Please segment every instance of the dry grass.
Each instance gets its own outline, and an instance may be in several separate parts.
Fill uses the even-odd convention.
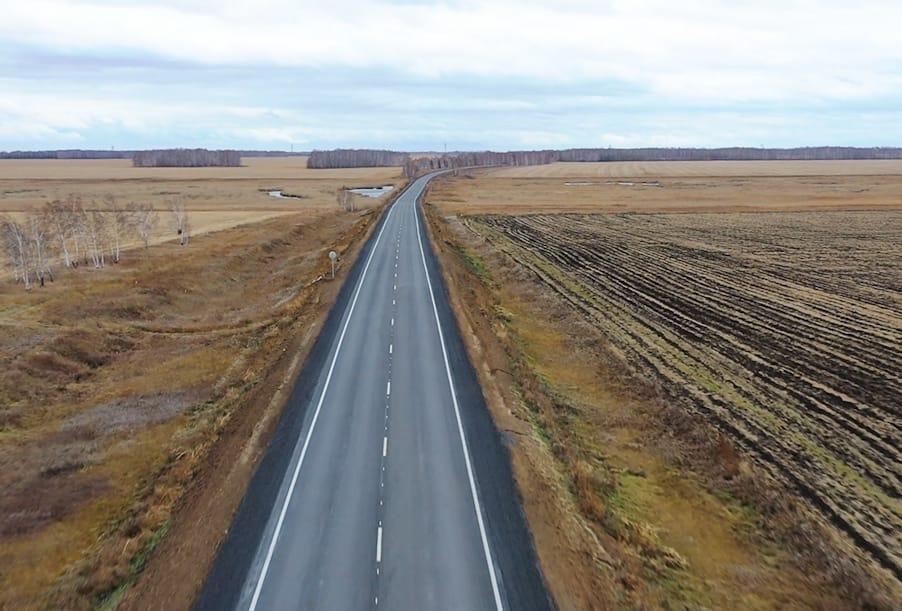
[[[204,459],[235,414],[240,414],[252,395],[265,402],[276,390],[263,385],[271,368],[301,336],[315,337],[315,323],[334,295],[331,284],[316,283],[328,267],[328,250],[344,252],[359,241],[374,215],[371,210],[343,214],[325,193],[335,182],[312,180],[311,196],[322,189],[323,202],[301,211],[278,211],[288,216],[198,236],[185,248],[171,242],[124,253],[123,262],[103,269],[60,270],[56,283],[29,292],[3,279],[0,287],[0,608],[90,608],[134,578],[171,524],[172,509],[205,464]],[[256,211],[242,215],[240,195],[215,223],[206,225],[207,229],[261,218]],[[198,201],[214,202],[230,193],[228,181],[197,184]],[[161,187],[127,180],[112,183],[122,194]],[[102,190],[106,182],[73,183],[71,189]],[[162,186],[166,190],[193,188],[195,182]],[[218,540],[214,536],[198,547],[214,550]],[[255,187],[233,183],[256,197]],[[229,498],[237,503],[239,488]],[[240,417],[254,423],[254,414]]]
[[[404,183],[399,168],[364,168],[333,170],[307,170],[305,157],[247,158],[243,168],[132,168],[129,160],[0,160],[0,213],[10,213],[16,216],[43,206],[47,202],[75,195],[87,202],[100,201],[107,195],[112,195],[123,205],[129,202],[151,203],[162,214],[155,241],[168,239],[171,233],[167,200],[181,197],[188,211],[194,235],[281,216],[303,214],[312,217],[336,208],[335,196],[337,189],[392,184],[401,187]],[[302,198],[275,198],[268,195],[267,190],[280,190]],[[359,197],[360,206],[375,206],[382,202]]]
[[[150,180],[159,181],[250,180],[343,180],[363,183],[363,186],[383,184],[379,181],[391,181],[399,176],[400,168],[361,168],[312,170],[307,168],[307,157],[256,157],[242,158],[242,167],[178,168],[135,168],[129,159],[102,160],[0,160],[0,180],[94,180]]]
[[[841,166],[833,166],[831,162],[808,162],[808,172],[796,177],[779,165],[770,165],[766,162],[743,162],[747,164],[762,163],[764,168],[753,174],[744,165],[719,167],[716,162],[685,162],[681,165],[662,162],[661,169],[655,164],[564,164],[495,170],[469,173],[470,178],[436,183],[431,190],[431,199],[447,212],[462,214],[518,214],[572,212],[601,212],[624,213],[819,210],[882,210],[902,208],[902,162],[872,167],[874,174],[841,174]],[[591,176],[593,172],[610,171],[612,176]],[[651,174],[656,170],[667,170],[674,165],[674,170],[660,174]]]
[[[822,207],[829,200],[854,210],[900,206],[892,188],[899,177],[828,176],[802,179],[706,177],[685,188],[618,186],[565,187],[559,179],[499,178],[507,169],[485,175],[445,180],[432,187],[428,201],[437,205],[432,228],[442,248],[445,272],[462,304],[457,316],[478,330],[469,335],[471,354],[481,372],[495,419],[514,431],[510,415],[529,423],[532,436],[513,445],[513,460],[543,569],[561,608],[701,608],[852,608],[874,604],[887,606],[899,591],[881,576],[876,583],[864,573],[847,546],[811,517],[801,500],[773,482],[764,464],[711,427],[711,420],[692,414],[692,406],[666,392],[668,381],[641,367],[619,335],[639,328],[628,321],[610,320],[610,307],[594,319],[572,303],[587,294],[587,280],[571,269],[562,282],[548,280],[562,259],[547,267],[523,266],[522,257],[505,255],[502,239],[472,219],[465,224],[445,214],[623,211],[773,209]],[[591,247],[592,241],[575,235],[563,217],[548,216],[546,230],[568,234],[562,244]],[[682,228],[698,225],[710,229],[731,215],[670,216]],[[733,239],[766,221],[779,225],[777,216],[770,215],[726,224]],[[666,231],[635,249],[643,253],[667,246],[675,237]],[[611,217],[612,221],[647,228],[659,217],[624,217]],[[831,231],[816,232],[808,222],[798,226],[817,234],[816,247],[829,248]],[[542,232],[527,228],[503,240],[527,238],[543,245]],[[596,242],[614,248],[612,240],[625,239],[623,226]],[[583,260],[579,268],[588,274],[605,262]],[[863,240],[863,223],[841,225]],[[708,237],[693,241],[695,249],[715,248]],[[764,243],[751,241],[743,251],[761,265],[753,247]],[[793,243],[795,256],[805,258],[800,235]],[[668,336],[651,333],[648,339],[656,346]],[[623,194],[620,201],[597,197],[600,193]],[[658,176],[648,182],[666,183],[667,177]],[[704,383],[726,383],[718,377]],[[785,297],[805,300],[801,293]]]
[[[558,178],[579,179],[705,177],[848,176],[902,175],[902,160],[866,160],[826,161],[705,161],[612,162],[592,163],[556,163],[547,165],[504,168],[490,171],[492,176],[507,178]]]

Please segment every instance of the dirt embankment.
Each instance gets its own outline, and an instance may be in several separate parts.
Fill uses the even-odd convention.
[[[0,287],[0,520],[0,608],[46,608],[190,608],[288,394],[292,380],[338,292],[342,278],[379,215],[371,210],[361,213],[332,213],[285,218],[198,237],[188,247],[166,244],[126,253],[122,263],[100,272],[79,268],[45,289],[28,293],[11,284]],[[337,281],[325,280],[331,248],[343,255]]]
[[[672,398],[656,378],[629,364],[624,353],[591,321],[535,272],[495,247],[476,230],[426,204],[430,231],[440,256],[456,314],[497,426],[511,433],[511,458],[542,567],[558,606],[563,609],[680,608],[824,608],[891,607],[891,596],[860,570],[837,555],[828,535],[743,452],[709,423]]]

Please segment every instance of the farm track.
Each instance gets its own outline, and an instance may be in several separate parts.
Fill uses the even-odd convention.
[[[471,217],[465,222],[523,264],[594,321],[638,369],[656,375],[673,396],[683,398],[764,465],[773,476],[797,490],[806,501],[881,566],[902,580],[902,421],[899,408],[902,393],[902,270],[892,264],[902,255],[902,212],[675,215],[548,215]]]

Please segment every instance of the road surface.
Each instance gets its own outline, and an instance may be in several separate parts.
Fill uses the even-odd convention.
[[[551,607],[511,479],[507,455],[487,413],[475,375],[468,362],[425,231],[418,200],[430,177],[416,180],[387,211],[347,279],[337,303],[297,383],[277,433],[252,482],[196,607],[207,609],[455,609],[546,609]]]

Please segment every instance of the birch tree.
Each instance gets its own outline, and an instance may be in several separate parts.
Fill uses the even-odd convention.
[[[147,249],[149,245],[149,238],[156,228],[159,222],[159,214],[154,209],[151,204],[137,204],[133,202],[128,206],[131,216],[131,222],[135,232],[144,244],[144,248]]]
[[[127,211],[120,207],[115,197],[111,195],[107,195],[104,199],[104,222],[105,236],[109,243],[109,250],[111,259],[113,263],[119,263],[121,259],[121,243],[123,235],[128,229],[129,220]]]
[[[87,213],[84,208],[83,201],[78,197],[70,195],[66,201],[66,207],[68,211],[66,219],[72,237],[73,247],[73,267],[77,267],[82,258],[84,263],[88,263],[89,250],[88,241],[88,224]]]
[[[179,244],[184,246],[188,243],[190,236],[190,226],[187,212],[181,198],[176,198],[169,201],[174,229],[175,229],[179,240]]]
[[[350,212],[356,210],[356,202],[354,193],[344,187],[337,192],[337,202],[340,208],[347,212]]]
[[[60,251],[63,256],[63,262],[66,268],[72,268],[74,263],[70,248],[70,244],[72,241],[72,229],[71,214],[67,206],[59,200],[55,200],[46,204],[43,213],[43,221],[52,235],[51,239],[56,241],[59,245]]]
[[[35,275],[39,281],[40,286],[44,286],[47,276],[51,281],[55,280],[49,262],[49,237],[47,229],[42,217],[37,214],[30,214],[27,222],[29,227],[28,244],[29,255],[28,259],[34,270]]]
[[[23,281],[26,290],[30,290],[31,286],[29,271],[28,250],[28,245],[26,233],[23,227],[17,222],[8,217],[1,217],[0,222],[0,227],[3,249],[13,268],[15,282]]]
[[[105,218],[105,213],[97,208],[96,202],[92,202],[92,207],[89,211],[82,207],[80,223],[87,249],[86,257],[90,254],[92,264],[96,268],[101,268],[105,266],[104,244],[106,235]]]

